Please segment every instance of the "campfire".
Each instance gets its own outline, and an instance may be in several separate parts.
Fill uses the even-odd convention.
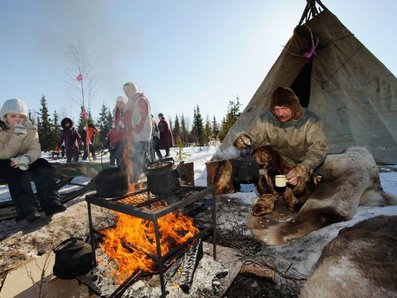
[[[180,185],[167,194],[154,194],[148,189],[143,189],[117,197],[105,198],[96,194],[86,195],[88,210],[90,233],[95,262],[100,263],[102,267],[111,268],[113,282],[119,286],[109,297],[119,297],[129,287],[138,280],[141,275],[159,274],[162,296],[166,296],[165,283],[165,273],[177,270],[184,256],[185,260],[183,265],[184,279],[180,283],[180,288],[187,294],[190,290],[194,271],[203,255],[202,238],[212,232],[213,236],[213,259],[216,255],[216,233],[215,200],[214,189],[184,185]],[[192,210],[192,206],[202,200],[211,199],[212,219],[212,226],[200,230],[194,226],[193,218],[187,214]],[[116,218],[115,225],[96,232],[91,216],[91,203],[115,211]],[[98,234],[101,240],[98,248],[95,244]]]
[[[148,220],[124,214],[117,212],[116,227],[103,230],[100,232],[105,236],[103,244],[100,247],[104,250],[109,257],[117,263],[117,269],[113,270],[114,278],[120,283],[128,278],[134,273],[142,270],[145,272],[154,272],[157,270],[154,256],[156,255],[156,242],[155,227],[154,223]],[[162,257],[169,252],[170,248],[184,243],[198,233],[198,229],[193,226],[193,219],[184,215],[179,211],[168,214],[158,219],[159,231],[161,235],[160,240],[160,250]]]

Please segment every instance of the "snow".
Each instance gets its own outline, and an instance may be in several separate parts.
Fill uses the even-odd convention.
[[[203,147],[186,147],[181,150],[178,148],[171,148],[171,155],[178,163],[180,160],[180,156],[186,162],[194,162],[194,169],[195,185],[200,186],[207,186],[207,175],[205,163],[209,161],[215,153],[218,148],[215,146],[207,146]],[[382,167],[382,172],[380,173],[381,183],[382,186],[385,191],[397,197],[397,164],[386,168]],[[254,186],[250,184],[242,184],[242,188],[240,192],[231,195],[231,197],[239,199],[248,202],[252,202],[256,198]],[[6,201],[10,199],[7,185],[0,185],[0,202]],[[105,163],[109,161],[109,156],[106,151],[104,155],[100,154],[96,160],[92,160],[89,162],[100,163]],[[88,182],[90,178],[82,177],[77,177],[71,181],[77,184],[83,184]],[[47,153],[43,153],[43,157],[52,162],[59,162],[64,163],[66,159],[59,159],[53,160]],[[62,193],[74,190],[77,186],[68,185],[61,189]],[[78,162],[87,162],[81,160]]]
[[[352,220],[345,222],[339,222],[314,232],[302,238],[278,247],[269,247],[261,252],[277,257],[280,262],[279,266],[280,270],[292,270],[305,276],[309,276],[313,267],[317,261],[325,244],[335,238],[343,227],[351,226],[362,220],[380,215],[397,215],[397,206],[387,206],[385,207],[360,207]],[[3,235],[2,247],[16,247],[8,244],[20,240],[18,254],[23,255],[20,262],[29,257],[28,252],[33,256],[37,253],[37,243],[44,247],[48,245],[49,241],[53,244],[74,235],[75,231],[80,231],[83,235],[87,235],[87,224],[85,220],[77,222],[76,218],[85,219],[87,210],[85,204],[79,204],[83,199],[77,198],[67,203],[68,208],[64,213],[55,215],[52,220],[39,230],[30,231],[23,227],[17,227],[14,221],[3,221],[1,228],[9,231]],[[171,155],[177,164],[181,160],[194,163],[195,186],[206,186],[207,180],[206,162],[210,161],[218,148],[214,146],[207,147],[188,147],[181,149],[175,148],[171,149]],[[238,201],[244,204],[239,209],[238,215],[228,214],[232,216],[236,215],[235,222],[225,219],[220,214],[217,220],[219,226],[226,230],[245,227],[245,224],[249,210],[257,198],[254,184],[241,184],[241,191],[224,197],[229,201]],[[397,165],[385,167],[380,167],[380,174],[381,184],[385,192],[397,197]],[[94,208],[97,218],[97,222],[102,223],[104,227],[109,226],[110,217],[101,211]],[[6,185],[0,185],[0,202],[9,200],[9,193]],[[76,177],[72,182],[79,184],[89,183],[89,177]],[[108,154],[100,155],[97,160],[89,162],[104,163],[108,162]],[[61,189],[61,192],[68,192],[79,186],[67,185]],[[296,253],[307,243],[310,238],[312,244],[297,256]],[[65,159],[52,160],[47,154],[42,155],[51,162],[65,162]],[[8,251],[2,252],[15,258],[15,249]],[[6,266],[4,259],[3,262],[0,266]],[[19,237],[25,233],[23,240]],[[139,288],[139,282],[134,286]],[[55,235],[47,239],[49,235]],[[214,271],[222,270],[220,268]]]

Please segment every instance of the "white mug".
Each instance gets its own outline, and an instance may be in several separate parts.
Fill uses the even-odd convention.
[[[286,187],[286,176],[284,175],[276,175],[275,178],[275,183],[276,187]]]

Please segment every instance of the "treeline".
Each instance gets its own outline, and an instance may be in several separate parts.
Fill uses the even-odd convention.
[[[192,125],[190,126],[186,118],[183,114],[171,119],[167,119],[172,130],[176,147],[183,147],[192,145],[199,146],[209,145],[211,141],[223,141],[230,128],[241,114],[240,110],[241,104],[237,96],[236,99],[229,102],[225,117],[219,123],[215,117],[211,119],[207,116],[205,121],[201,114],[199,104],[194,108]],[[43,151],[51,151],[56,147],[59,135],[61,129],[60,124],[61,120],[55,110],[51,116],[48,110],[45,96],[43,95],[40,100],[40,109],[35,119],[29,112],[29,119],[37,125],[40,143]],[[75,126],[81,133],[88,120],[92,120],[96,127],[100,129],[99,137],[95,141],[95,145],[98,149],[107,148],[107,135],[111,128],[112,118],[112,111],[102,103],[99,116],[95,119],[89,111],[86,119],[80,115],[78,122]]]

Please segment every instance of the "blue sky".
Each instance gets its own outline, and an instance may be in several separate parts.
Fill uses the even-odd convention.
[[[96,118],[102,103],[113,109],[116,97],[123,94],[122,85],[127,81],[134,81],[150,100],[153,114],[164,113],[168,119],[183,114],[191,123],[194,107],[199,105],[203,118],[215,116],[219,122],[225,114],[229,101],[239,96],[243,109],[250,100],[290,37],[302,14],[307,0],[282,0],[276,1],[254,0],[158,0],[126,1],[108,0],[0,0],[0,103],[9,98],[19,97],[25,100],[34,113],[40,109],[40,97],[45,94],[51,115],[55,109],[61,118],[67,116],[77,120],[81,103],[81,94],[73,87],[76,65],[70,57],[70,46],[80,42],[92,67],[93,82],[91,86],[92,94],[89,101],[87,94],[85,103]],[[397,2],[393,0],[379,2],[367,0],[322,0],[323,4],[329,8],[357,38],[396,76],[397,70],[396,48]]]

